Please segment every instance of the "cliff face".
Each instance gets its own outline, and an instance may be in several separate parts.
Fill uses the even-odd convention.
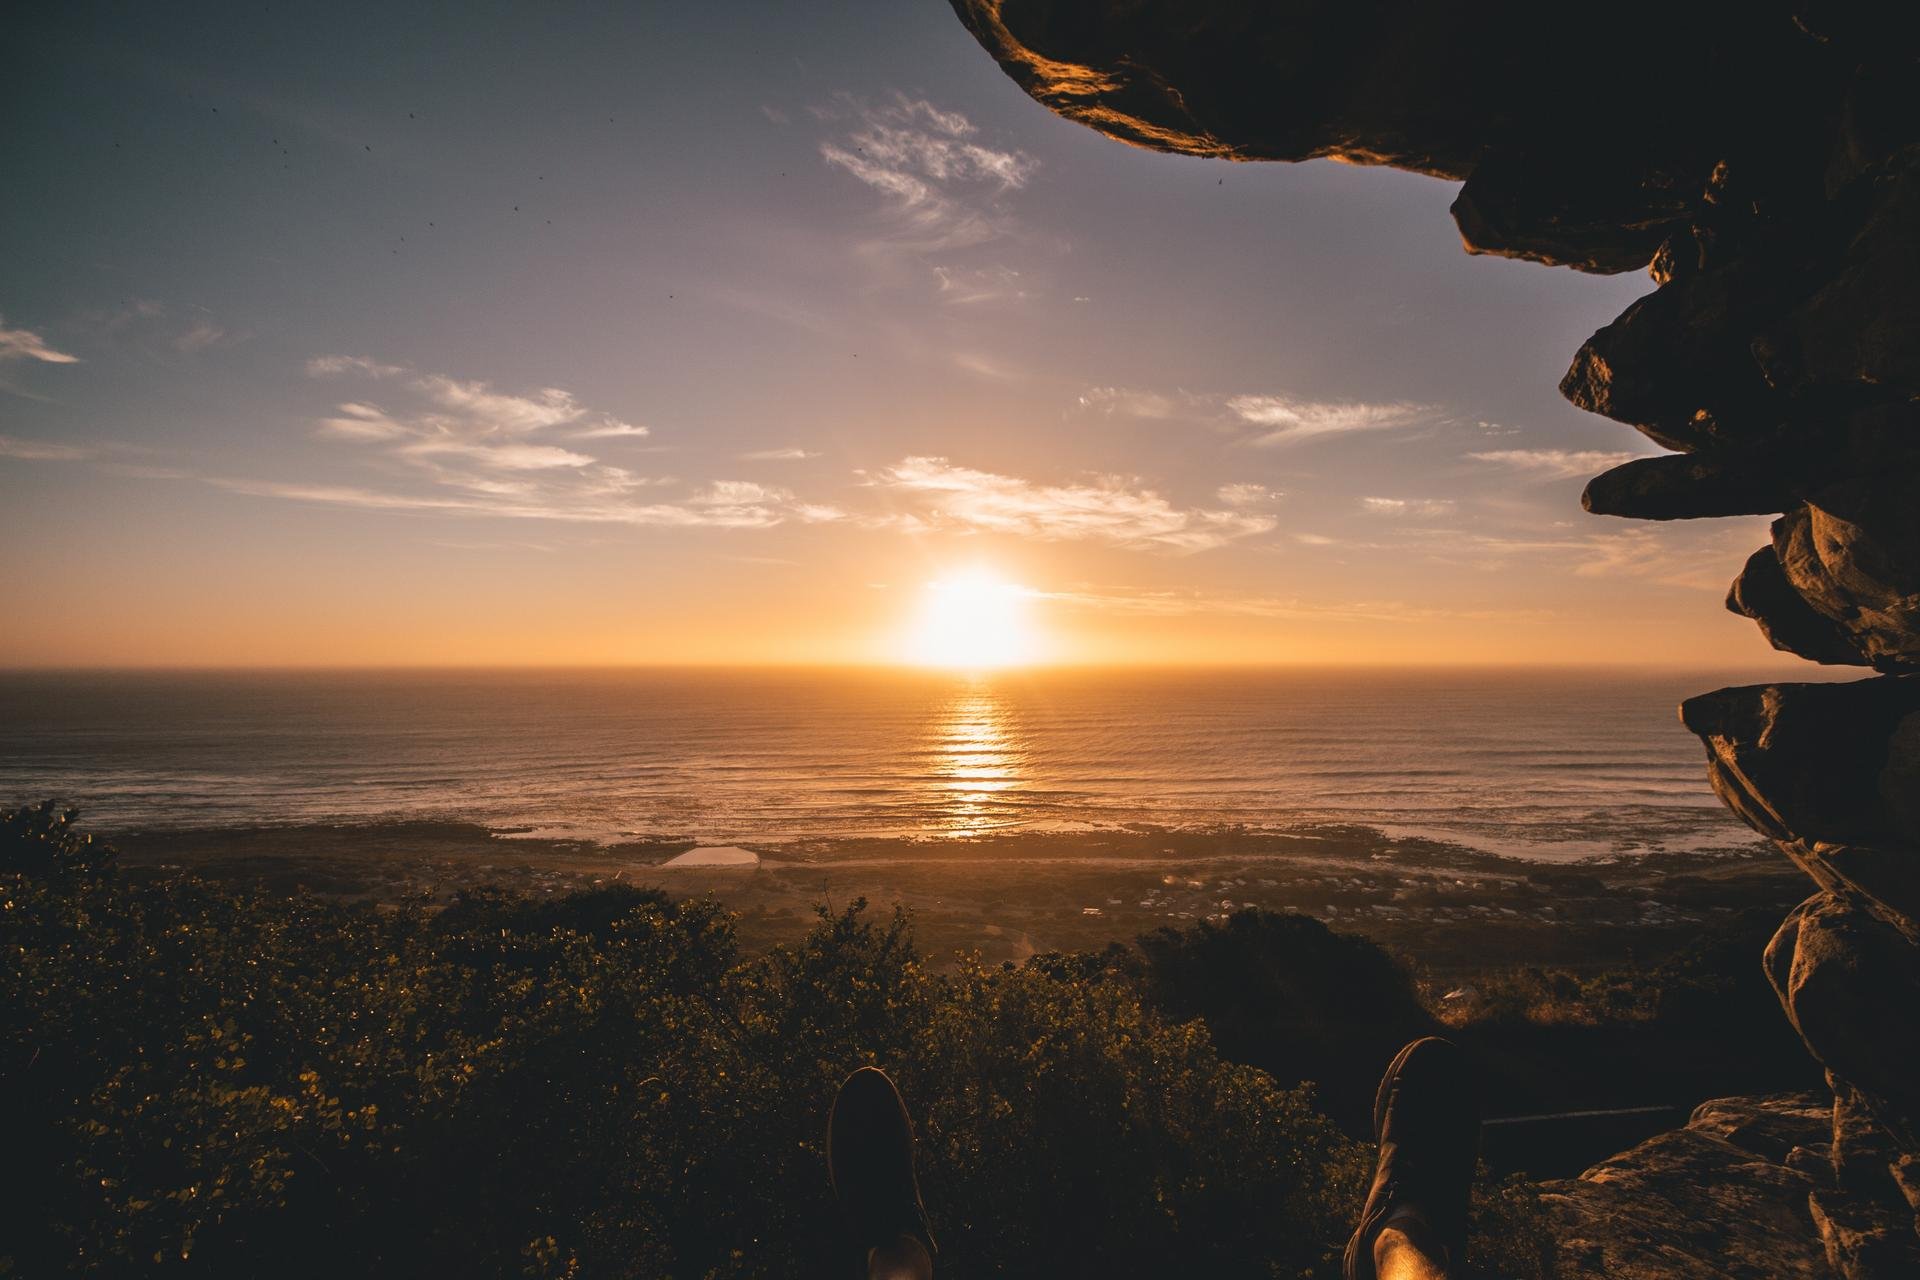
[[[1730,588],[1727,607],[1753,619],[1774,646],[1815,662],[1873,669],[1880,679],[1720,690],[1686,702],[1683,720],[1707,742],[1712,783],[1731,808],[1808,871],[1818,889],[1783,925],[1765,958],[1786,1011],[1835,1084],[1831,1182],[1814,1205],[1834,1264],[1853,1277],[1920,1274],[1920,661],[1920,6],[1829,0],[1626,0],[1573,15],[1514,0],[1471,6],[1384,0],[952,0],[959,17],[1022,89],[1051,109],[1129,143],[1234,161],[1330,158],[1416,170],[1463,182],[1452,211],[1467,249],[1606,273],[1648,268],[1659,286],[1582,346],[1560,385],[1573,404],[1629,425],[1672,452],[1595,476],[1582,501],[1595,514],[1657,520],[1765,513],[1780,517]]]

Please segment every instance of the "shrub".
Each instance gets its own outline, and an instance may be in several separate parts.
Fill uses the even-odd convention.
[[[176,877],[139,884],[57,870],[0,872],[0,1054],[11,1133],[0,1274],[713,1276],[846,1275],[849,1262],[825,1181],[821,1142],[832,1089],[853,1066],[877,1062],[898,1078],[922,1127],[925,1186],[947,1276],[1029,1273],[1331,1275],[1370,1169],[1371,1151],[1342,1137],[1302,1089],[1221,1057],[1204,1022],[1169,1016],[1133,982],[1108,980],[1101,958],[930,974],[917,957],[906,918],[877,919],[860,904],[821,917],[803,942],[755,957],[740,954],[730,918],[712,904],[617,888],[537,902],[475,890],[441,913],[258,894]],[[1234,956],[1203,937],[1192,978],[1209,982]]]

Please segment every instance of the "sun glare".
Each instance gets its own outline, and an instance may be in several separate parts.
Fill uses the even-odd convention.
[[[965,670],[982,670],[1020,664],[1034,659],[1036,646],[1026,610],[1031,591],[1005,581],[982,569],[928,583],[925,589],[921,611],[908,642],[907,657],[917,664]]]

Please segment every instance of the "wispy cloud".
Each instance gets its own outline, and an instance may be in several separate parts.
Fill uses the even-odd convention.
[[[1558,449],[1524,449],[1474,452],[1466,455],[1471,459],[1499,466],[1544,480],[1555,480],[1586,477],[1644,455],[1629,452],[1609,451],[1574,451]]]
[[[1451,514],[1458,504],[1452,499],[1422,498],[1409,499],[1372,496],[1366,496],[1359,499],[1361,511],[1374,515],[1431,517]]]
[[[174,349],[184,354],[193,354],[224,343],[229,337],[227,330],[209,320],[201,319],[194,322],[189,328],[172,339]]]
[[[1409,426],[1434,413],[1431,407],[1410,402],[1310,401],[1282,395],[1236,395],[1227,400],[1227,409],[1241,421],[1263,429],[1251,442],[1261,446],[1289,445],[1334,435]]]
[[[80,462],[100,457],[100,450],[92,447],[29,439],[0,434],[0,457],[26,461]]]
[[[1560,536],[1463,532],[1452,533],[1444,542],[1426,544],[1427,559],[1494,572],[1507,570],[1516,558],[1536,558],[1556,563],[1562,571],[1581,577],[1625,577],[1688,590],[1723,592],[1755,545],[1769,539],[1768,522],[1760,519],[1721,522],[1709,527],[1654,526],[1603,533]]]
[[[359,401],[339,405],[340,414],[351,420],[374,423],[388,436],[409,436],[431,445],[442,442],[469,443],[560,430],[577,439],[646,436],[648,429],[581,405],[570,391],[551,386],[525,395],[500,392],[487,382],[419,372],[362,356],[319,356],[307,362],[307,372],[314,377],[357,375],[370,380],[398,382],[417,403],[399,415]],[[344,435],[365,436],[367,428],[343,427],[337,419],[327,419],[325,425]]]
[[[1026,298],[1029,292],[1020,271],[1001,265],[962,267],[945,265],[932,267],[940,301],[955,304],[973,304]]]
[[[1283,394],[1224,394],[1215,392],[1163,391],[1127,386],[1090,386],[1078,396],[1078,407],[1110,416],[1160,420],[1182,417],[1217,420],[1239,433],[1252,426],[1258,430],[1246,439],[1255,446],[1271,447],[1298,444],[1334,436],[1411,426],[1439,416],[1437,407],[1406,401],[1373,402],[1360,400],[1316,401]]]
[[[80,358],[52,347],[35,331],[25,328],[9,328],[5,326],[4,317],[0,315],[0,362],[27,360],[56,364],[76,364]]]
[[[1173,417],[1179,408],[1179,402],[1174,397],[1156,392],[1116,386],[1098,386],[1089,388],[1080,395],[1078,402],[1082,408],[1107,414],[1157,420]]]
[[[197,355],[244,341],[250,335],[217,321],[211,312],[201,306],[172,307],[154,298],[131,298],[109,307],[85,310],[76,317],[75,324],[100,341],[117,346],[129,346],[155,359]]]
[[[319,377],[353,373],[363,374],[372,377],[389,377],[409,372],[404,366],[386,364],[361,356],[325,355],[310,358],[304,366],[309,377]]]
[[[510,518],[685,527],[757,528],[792,522],[813,523],[843,518],[835,509],[799,501],[789,492],[747,481],[719,480],[670,496],[680,481],[640,475],[584,450],[599,442],[646,436],[649,430],[583,404],[566,388],[548,387],[522,393],[501,390],[487,382],[422,371],[361,356],[330,355],[311,359],[305,368],[314,378],[353,377],[372,384],[367,397],[341,402],[315,424],[316,435],[365,450],[371,463],[429,487],[425,490],[220,478],[213,482],[234,492],[380,510],[474,514]],[[371,395],[394,401],[392,407],[372,402]]]
[[[1096,540],[1123,546],[1199,551],[1274,529],[1274,517],[1243,512],[1178,507],[1156,492],[1117,476],[1098,476],[1084,483],[1042,485],[1022,478],[957,466],[942,457],[910,457],[873,475],[872,482],[916,500],[921,509],[915,518],[932,528],[948,526],[1052,540]]]
[[[977,141],[978,128],[961,113],[942,110],[928,101],[899,95],[879,106],[845,95],[817,114],[843,125],[842,133],[820,144],[820,155],[828,164],[843,170],[883,196],[900,240],[923,252],[978,245],[999,235],[1004,228],[995,203],[998,197],[1026,185],[1039,163],[1022,151],[998,149]]]
[[[809,459],[821,456],[818,452],[795,446],[748,451],[737,455],[743,461],[796,461]]]
[[[1751,551],[1754,544],[1764,540],[1764,527],[1760,538],[1745,529],[1733,538],[1720,531],[1703,545],[1675,546],[1654,529],[1628,529],[1621,532],[1589,536],[1575,573],[1584,577],[1615,576],[1642,578],[1662,585],[1723,594]]]
[[[1238,482],[1221,486],[1216,492],[1217,499],[1228,506],[1240,508],[1269,505],[1281,499],[1284,495],[1261,484],[1246,482]]]
[[[840,518],[829,509],[754,503],[692,502],[635,503],[614,498],[595,501],[557,502],[544,493],[455,496],[403,493],[358,486],[313,484],[230,477],[208,477],[209,483],[228,491],[243,494],[373,510],[601,524],[687,528],[769,528],[794,521],[810,523]]]
[[[1095,611],[1151,616],[1223,615],[1297,621],[1411,624],[1445,619],[1522,622],[1540,621],[1556,616],[1551,610],[1421,606],[1394,600],[1307,601],[1294,597],[1215,595],[1201,592],[1084,590],[1042,593],[1043,598],[1071,607]]]
[[[1003,360],[977,351],[953,351],[948,355],[955,366],[976,376],[998,381],[1011,381],[1023,377],[1022,370]]]
[[[619,438],[632,438],[645,437],[651,435],[651,430],[647,426],[614,421],[572,432],[572,438],[584,440]]]

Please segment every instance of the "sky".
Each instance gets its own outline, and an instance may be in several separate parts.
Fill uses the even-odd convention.
[[[1774,655],[1720,597],[1766,529],[1761,519],[1652,525],[1587,516],[1577,502],[1584,477],[1653,448],[1631,429],[1573,410],[1554,388],[1576,348],[1651,283],[1465,255],[1447,215],[1451,183],[1334,163],[1234,165],[1132,149],[1054,116],[1021,94],[937,0],[810,5],[742,2],[709,5],[179,6],[65,4],[14,17],[0,51],[0,236],[0,586],[13,606],[0,630],[0,666],[881,663],[913,657],[913,635],[972,611],[928,585],[991,581],[1017,597],[1023,658],[1086,663],[1589,663],[1758,668]]]

